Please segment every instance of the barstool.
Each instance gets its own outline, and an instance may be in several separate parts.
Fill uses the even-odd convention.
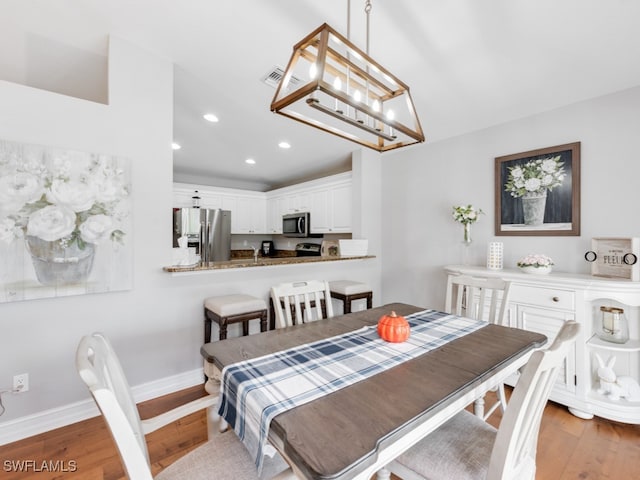
[[[366,299],[367,303],[367,309],[372,309],[372,290],[370,286],[364,283],[346,280],[330,281],[329,284],[331,297],[343,301],[343,314],[351,313],[351,302],[355,300]]]
[[[260,328],[261,332],[267,331],[267,306],[265,300],[245,294],[232,294],[230,295],[211,297],[204,300],[205,328],[205,343],[211,342],[211,335],[212,321],[215,321],[219,326],[219,339],[223,340],[227,338],[227,325],[235,323],[242,322],[243,336],[249,335],[249,320],[260,319]]]

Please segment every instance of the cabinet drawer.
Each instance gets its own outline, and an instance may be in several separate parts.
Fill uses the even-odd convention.
[[[570,290],[565,290],[554,288],[546,288],[517,285],[512,285],[510,292],[510,302],[515,303],[532,305],[549,308],[553,308],[571,310],[575,310],[575,292]]]

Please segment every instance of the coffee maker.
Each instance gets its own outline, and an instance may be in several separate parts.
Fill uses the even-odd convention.
[[[261,256],[266,257],[272,256],[276,254],[275,253],[274,245],[273,241],[266,240],[261,242]]]

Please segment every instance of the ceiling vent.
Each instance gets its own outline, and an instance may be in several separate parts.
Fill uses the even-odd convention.
[[[275,65],[261,80],[262,82],[272,87],[276,89],[284,74],[284,69]],[[298,77],[292,76],[288,84],[287,91],[290,91],[296,88],[302,82]]]

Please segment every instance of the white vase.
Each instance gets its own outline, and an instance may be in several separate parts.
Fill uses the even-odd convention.
[[[531,274],[543,275],[551,273],[552,269],[552,266],[520,266],[519,268],[522,272],[526,273]]]
[[[522,198],[522,202],[524,222],[525,225],[530,225],[534,226],[543,224],[546,204],[547,193],[546,189],[542,192],[534,192],[526,193]]]
[[[25,241],[27,249],[30,254],[38,281],[44,285],[58,286],[85,282],[92,270],[95,251],[95,246],[90,243],[84,244],[84,248],[79,248],[76,241],[65,247],[58,241],[49,242],[34,236],[26,236]]]
[[[462,225],[464,229],[463,232],[463,243],[467,246],[468,246],[472,243],[471,232],[471,223],[466,223]]]

